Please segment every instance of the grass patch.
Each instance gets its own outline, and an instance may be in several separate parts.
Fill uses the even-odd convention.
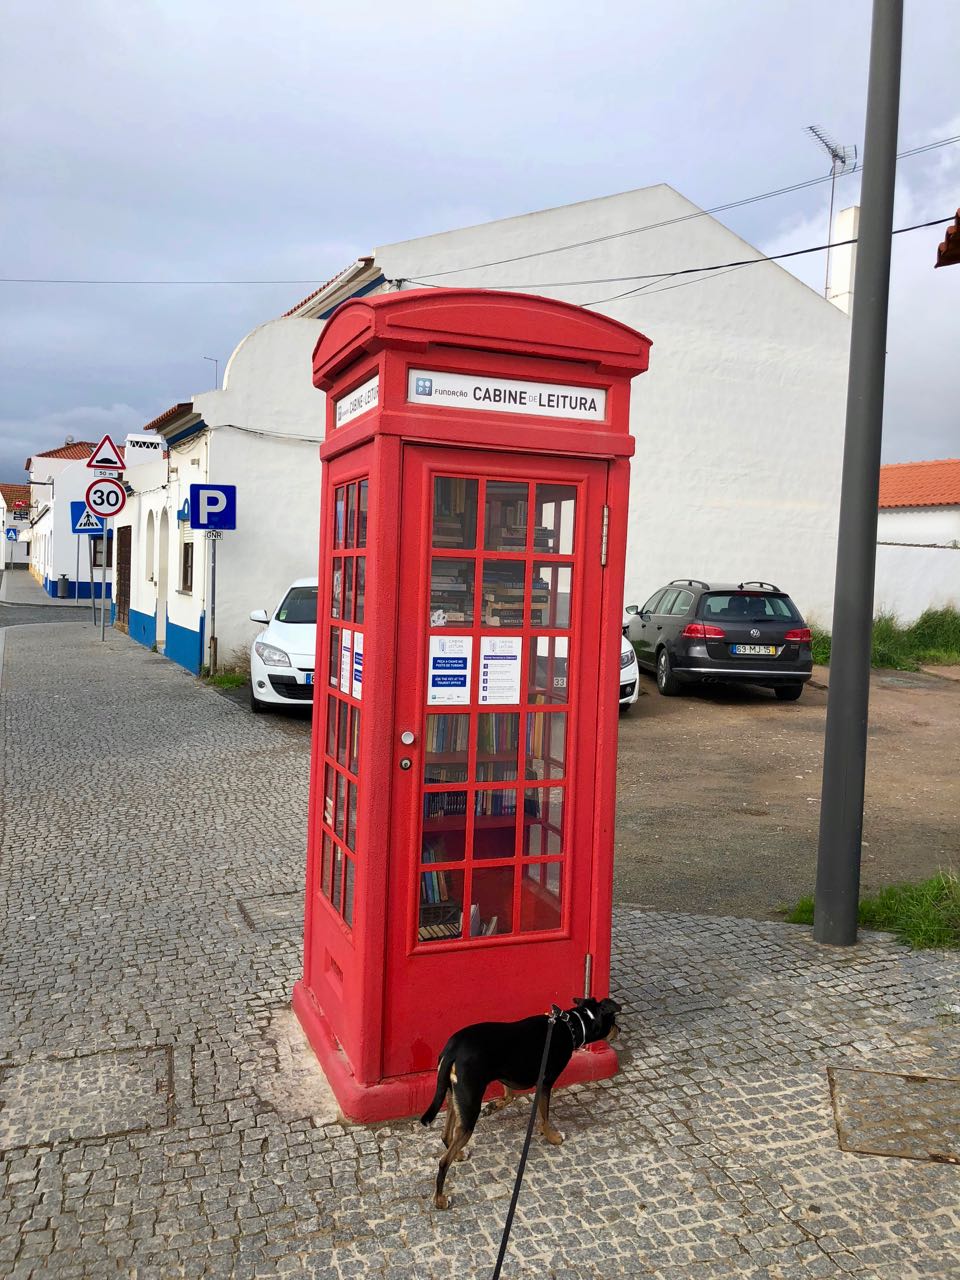
[[[880,614],[874,619],[872,639],[871,665],[880,668],[915,671],[926,665],[960,665],[960,609],[948,608],[927,610],[909,626],[902,625],[893,614]],[[812,627],[812,647],[814,663],[829,666],[831,649],[831,635],[818,627]]]
[[[860,901],[858,917],[861,926],[868,929],[894,932],[898,942],[914,949],[936,948],[960,949],[960,876],[950,871],[943,871],[921,883],[894,885]],[[784,918],[790,923],[812,924],[814,917],[814,898],[809,896],[800,899]]]
[[[211,676],[204,676],[206,682],[220,688],[230,689],[242,687],[248,683],[248,677],[246,674],[234,672],[224,672]]]

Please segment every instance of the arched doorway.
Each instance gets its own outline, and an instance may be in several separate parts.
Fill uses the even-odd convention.
[[[159,524],[159,538],[157,584],[156,642],[158,651],[162,653],[165,647],[168,586],[169,536],[169,522],[168,511],[164,507]]]

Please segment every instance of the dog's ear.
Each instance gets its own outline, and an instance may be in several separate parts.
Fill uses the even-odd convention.
[[[587,1003],[590,998],[588,997],[574,997],[573,1002],[575,1006],[579,1006]]]
[[[605,999],[599,1003],[601,1012],[615,1015],[621,1012],[623,1006],[611,999]]]

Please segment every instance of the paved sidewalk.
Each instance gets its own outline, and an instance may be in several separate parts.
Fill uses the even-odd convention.
[[[411,1121],[360,1128],[339,1123],[287,1009],[298,970],[309,737],[285,720],[251,716],[168,662],[112,632],[104,645],[82,624],[8,629],[0,690],[0,752],[5,810],[1,871],[6,916],[0,983],[0,1275],[15,1278],[313,1277],[317,1280],[482,1277],[491,1273],[523,1138],[526,1110],[518,1105],[481,1120],[470,1160],[451,1171],[452,1210],[441,1214],[429,1204],[440,1137]],[[960,1154],[960,956],[909,952],[874,934],[853,950],[822,950],[800,926],[617,910],[613,992],[623,1004],[622,1071],[616,1079],[559,1093],[552,1111],[567,1143],[533,1146],[503,1277],[604,1278],[864,1277],[881,1280],[960,1276],[960,1165],[944,1162]]]
[[[56,603],[36,581],[29,572],[23,569],[15,570],[0,570],[0,603],[28,605],[39,607],[47,605],[56,605]]]

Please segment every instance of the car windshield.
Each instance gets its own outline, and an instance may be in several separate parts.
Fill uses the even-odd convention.
[[[704,595],[701,604],[700,615],[704,620],[760,622],[764,621],[797,622],[802,620],[789,596],[760,592],[738,592],[725,593],[713,592]]]
[[[317,622],[317,605],[318,587],[291,587],[274,617],[279,622],[291,624],[312,624]]]

